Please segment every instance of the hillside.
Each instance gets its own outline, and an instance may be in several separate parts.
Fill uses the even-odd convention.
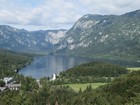
[[[6,76],[13,76],[13,74],[19,70],[21,68],[25,66],[30,63],[31,63],[32,59],[33,59],[33,55],[25,54],[17,53],[10,51],[2,49],[0,49],[0,79]]]
[[[52,81],[50,81],[46,78],[42,78],[40,81],[43,88],[39,88],[37,85],[36,80],[33,79],[29,77],[18,76],[18,79],[22,82],[22,86],[19,91],[9,91],[9,90],[2,93],[0,93],[0,104],[3,105],[16,105],[20,104],[31,105],[31,104],[36,105],[40,105],[38,104],[45,105],[55,105],[56,102],[60,105],[139,105],[140,103],[140,71],[136,71],[134,72],[129,73],[131,74],[124,75],[117,78],[115,80],[108,84],[95,89],[93,89],[90,84],[84,91],[79,90],[78,92],[73,91],[69,86],[63,86],[63,82],[59,82],[59,87],[58,85],[54,85]],[[94,62],[92,65],[96,65]],[[113,68],[115,69],[114,65]]]
[[[71,29],[66,32],[66,37],[60,44],[56,51],[56,53],[60,54],[64,54],[86,56],[94,57],[99,58],[106,58],[125,59],[138,60],[140,57],[140,18],[139,20],[140,14],[140,10],[139,10],[121,15],[93,15],[89,14],[82,17],[77,21]]]
[[[51,52],[52,48],[53,50],[54,46],[56,46],[58,42],[62,40],[65,35],[66,30],[61,30],[63,29],[57,30],[43,30],[33,31],[29,31],[22,29],[17,29],[13,27],[5,25],[0,25],[0,48],[6,49],[18,52],[35,53],[47,53]]]
[[[126,68],[116,65],[108,63],[100,62],[93,62],[89,63],[83,64],[80,65],[67,70],[68,71],[65,71],[61,72],[59,76],[54,82],[54,84],[64,83],[63,84],[73,83],[71,84],[76,83],[93,83],[100,82],[104,83],[105,82],[109,82],[113,80],[115,78],[119,77],[119,76],[124,74],[128,74],[128,70]]]
[[[29,31],[22,29],[17,29],[9,26],[3,25],[0,26],[0,48],[8,49],[10,50],[23,52],[38,53],[64,54],[72,55],[83,56],[98,58],[120,59],[140,61],[140,23],[139,19],[140,15],[140,10],[136,10],[122,15],[95,15],[89,14],[85,15],[78,20],[73,26],[72,28],[67,31],[68,30],[50,30],[42,31],[44,30],[34,31]]]
[[[99,62],[92,62],[90,63],[82,64],[78,66],[72,68],[66,71],[63,72],[65,73],[61,75],[66,75],[70,77],[75,77],[84,76],[88,76],[103,77],[110,77],[108,76],[113,77],[118,77],[118,76],[123,74],[127,74],[128,72],[126,68],[120,66],[107,63]]]
[[[139,105],[140,103],[140,71],[136,71],[124,77],[121,77],[117,79],[111,83],[96,89],[97,90],[88,89],[72,99],[69,103],[72,103],[68,105]]]

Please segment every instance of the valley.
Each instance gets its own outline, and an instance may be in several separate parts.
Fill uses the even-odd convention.
[[[29,53],[37,53],[46,54],[63,55],[61,54],[67,55],[80,56],[96,58],[103,59],[113,59],[126,60],[139,61],[140,59],[140,46],[139,48],[140,42],[140,21],[139,23],[140,10],[136,10],[122,15],[95,15],[89,14],[85,15],[78,20],[72,27],[71,29],[67,30],[63,29],[57,30],[47,30],[29,31],[22,29],[17,29],[13,27],[2,25],[0,27],[0,48]]]
[[[65,35],[66,30],[61,29],[59,30],[43,30],[33,31],[29,31],[22,29],[17,29],[13,27],[5,25],[0,25],[0,48],[1,48],[18,52],[30,53],[39,54],[47,54],[53,51],[55,45],[56,46],[64,37],[64,33]]]
[[[89,56],[95,58],[103,58],[132,60],[138,60],[139,62],[140,46],[139,48],[140,42],[140,21],[139,23],[140,10],[137,10],[132,12],[121,15],[93,15],[89,14],[82,17],[75,23],[71,29],[66,32],[66,37],[60,44],[60,45],[56,51],[56,52],[61,54],[66,53],[72,55],[76,55]]]
[[[120,15],[95,15],[89,14],[85,15],[79,19],[77,21],[69,30],[62,29],[54,30],[46,30],[28,31],[24,29],[17,29],[13,27],[6,25],[0,25],[0,105],[139,105],[140,103],[140,23],[139,19],[140,15],[140,10],[136,10],[131,12]]]
[[[0,104],[5,105],[18,105],[18,103],[23,103],[21,104],[29,105],[31,104],[36,105],[40,104],[44,105],[48,103],[50,104],[54,104],[57,102],[60,104],[72,105],[75,104],[82,105],[96,103],[101,105],[105,103],[105,104],[109,103],[110,104],[120,104],[124,103],[131,104],[139,103],[139,85],[140,81],[139,76],[139,71],[134,71],[130,73],[128,71],[126,68],[119,66],[106,63],[98,62],[94,62],[90,63],[82,64],[81,65],[74,67],[69,70],[60,73],[56,79],[57,80],[50,81],[50,79],[45,77],[44,78],[40,78],[40,83],[41,87],[38,86],[38,84],[35,79],[34,79],[30,77],[25,77],[21,75],[15,74],[14,77],[15,81],[21,83],[21,86],[19,90],[13,90],[15,91],[7,90],[3,92],[0,92]],[[97,73],[94,75],[92,75],[92,71],[93,72]],[[80,76],[79,73],[77,73],[81,71],[82,73]],[[97,68],[98,72],[95,72]],[[107,70],[108,72],[105,71]],[[91,73],[88,72],[90,71]]]

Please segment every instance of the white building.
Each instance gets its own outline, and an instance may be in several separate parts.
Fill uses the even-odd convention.
[[[52,76],[51,81],[52,81],[56,79],[56,75],[55,72]]]
[[[19,90],[19,89],[21,86],[21,84],[8,84],[7,87],[11,90]]]
[[[6,86],[8,83],[12,82],[13,78],[11,77],[5,77],[3,80],[5,83]]]
[[[0,87],[0,92],[2,92],[8,88],[6,87]]]

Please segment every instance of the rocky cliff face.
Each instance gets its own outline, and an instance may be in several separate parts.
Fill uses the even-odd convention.
[[[44,31],[42,30],[38,31],[34,31],[30,32],[26,30],[22,29],[21,30],[19,29],[14,28],[9,26],[3,25],[1,25],[0,28],[0,48],[8,49],[10,50],[24,52],[31,52],[35,53],[39,52],[37,53],[46,52],[51,52],[52,48],[64,38],[66,31],[67,30],[50,30]]]
[[[135,11],[118,16],[114,15],[104,15],[106,16],[98,15],[86,15],[79,19],[71,29],[67,32],[66,31],[66,36],[64,40],[62,41],[57,49],[56,53],[65,53],[75,55],[91,56],[96,57],[118,57],[118,58],[122,57],[131,58],[135,58],[140,57],[140,10],[136,10],[138,11]]]
[[[93,57],[110,58],[119,58],[140,59],[140,10],[137,10],[132,12],[117,16],[118,15],[93,15],[89,14],[85,15],[78,20],[71,29],[67,31],[65,30],[58,30],[36,31],[30,32],[23,29],[21,30],[8,26],[1,25],[0,28],[0,48],[8,49],[16,51],[25,52],[48,52],[46,53],[54,52],[58,54],[65,54],[76,55]]]

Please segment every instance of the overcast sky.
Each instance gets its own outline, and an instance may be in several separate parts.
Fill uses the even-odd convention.
[[[81,17],[86,14],[100,14],[104,15],[115,14],[119,15],[124,13],[140,9],[140,0],[0,0],[0,25],[10,25],[19,28],[23,28],[28,30],[51,29],[61,29],[59,28],[67,29],[71,28],[74,23]]]

